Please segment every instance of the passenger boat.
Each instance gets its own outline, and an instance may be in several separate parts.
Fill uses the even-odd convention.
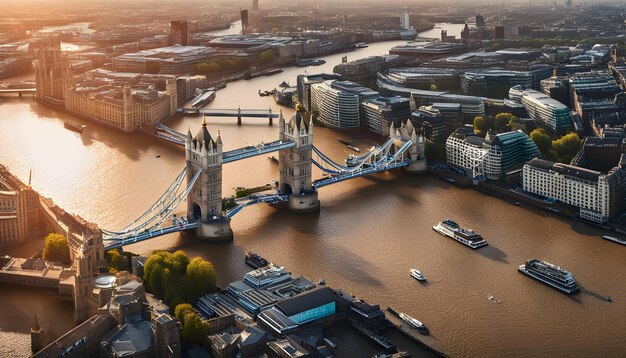
[[[269,261],[263,258],[257,254],[251,251],[247,251],[245,257],[245,263],[252,267],[256,269],[264,267],[269,265],[270,263]]]
[[[426,279],[420,271],[416,269],[412,268],[410,270],[410,276],[414,278],[419,281],[426,281]]]
[[[423,333],[428,333],[428,329],[427,326],[418,320],[404,313],[399,313],[399,317],[410,326],[418,331],[418,332]]]
[[[560,267],[538,259],[526,260],[526,263],[518,267],[518,271],[557,289],[569,294],[580,291],[571,272],[565,270]]]
[[[359,42],[361,43],[357,43],[353,46],[356,48],[366,48],[369,46],[363,42]]]
[[[355,155],[351,154],[352,155],[348,155],[347,159],[345,161],[347,167],[354,167],[358,165],[359,164],[358,159],[359,158]]]
[[[462,228],[455,222],[449,219],[447,219],[433,226],[433,230],[443,235],[451,238],[473,249],[488,245],[481,235],[469,229]]]
[[[73,122],[69,121],[65,121],[64,123],[64,127],[67,129],[81,133],[82,133],[84,129],[87,126]]]
[[[603,235],[602,238],[606,240],[618,243],[624,245],[626,245],[626,240],[619,238],[606,235]]]

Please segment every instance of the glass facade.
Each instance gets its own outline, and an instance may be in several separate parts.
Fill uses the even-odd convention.
[[[299,324],[305,322],[321,319],[336,314],[336,304],[334,301],[296,314],[288,317]]]

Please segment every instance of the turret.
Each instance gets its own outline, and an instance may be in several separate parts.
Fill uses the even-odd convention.
[[[396,136],[396,134],[395,127],[393,122],[392,121],[389,129],[389,137],[392,138]]]

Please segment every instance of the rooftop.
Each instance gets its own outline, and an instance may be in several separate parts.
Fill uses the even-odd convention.
[[[276,307],[286,315],[291,316],[301,312],[309,310],[323,305],[335,301],[335,295],[333,290],[328,287],[317,287],[317,288],[301,293],[293,297],[277,303]]]

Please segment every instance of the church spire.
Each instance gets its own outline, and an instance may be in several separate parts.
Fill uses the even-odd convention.
[[[206,128],[207,124],[206,119],[206,117],[203,113],[202,127],[205,128]]]

